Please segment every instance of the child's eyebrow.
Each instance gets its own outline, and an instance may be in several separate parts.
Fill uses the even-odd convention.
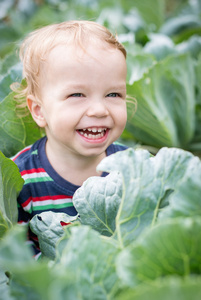
[[[79,84],[71,83],[73,84],[69,83],[68,82],[67,86],[64,87],[64,90],[73,89],[82,89],[86,87],[86,85],[84,84]]]
[[[69,84],[65,87],[64,86],[64,91],[66,91],[70,89],[85,89],[86,87],[86,85],[84,84],[67,83]],[[126,84],[124,83],[122,84],[108,86],[107,90],[108,89],[113,90],[126,90]]]
[[[126,90],[126,84],[119,84],[121,85],[117,85],[109,87],[109,89],[114,90]]]
[[[118,85],[112,86],[112,88],[117,89],[125,89],[126,88],[126,84],[120,84],[122,85]]]

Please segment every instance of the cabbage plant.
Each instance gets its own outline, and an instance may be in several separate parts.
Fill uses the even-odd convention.
[[[26,227],[15,225],[4,236],[0,245],[0,262],[2,277],[0,289],[7,295],[5,299],[25,299],[31,294],[32,299],[145,299],[152,298],[161,299],[162,295],[171,295],[171,299],[200,299],[201,291],[201,234],[201,205],[200,196],[201,164],[200,159],[189,152],[175,148],[162,148],[154,157],[146,150],[135,150],[131,149],[116,153],[104,159],[98,166],[98,170],[109,172],[108,177],[90,177],[76,192],[72,200],[79,214],[70,222],[67,216],[60,215],[52,212],[38,215],[32,219],[31,224],[32,228],[38,236],[43,256],[38,261],[33,258],[30,248],[26,241]],[[72,223],[62,227],[63,222]]]

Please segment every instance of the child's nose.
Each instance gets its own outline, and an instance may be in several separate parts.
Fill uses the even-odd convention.
[[[87,115],[90,117],[94,117],[94,116],[99,118],[104,117],[109,115],[109,111],[108,110],[107,105],[104,100],[105,99],[97,99],[99,100],[94,100],[90,101],[89,106],[87,111]]]

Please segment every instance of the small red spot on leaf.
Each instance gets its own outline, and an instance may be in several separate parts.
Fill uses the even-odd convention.
[[[71,222],[67,223],[62,221],[60,221],[61,226],[66,226],[71,224]]]

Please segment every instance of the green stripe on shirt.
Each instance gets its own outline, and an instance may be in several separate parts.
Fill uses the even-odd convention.
[[[36,206],[32,208],[34,210],[32,211],[43,210],[58,209],[66,207],[73,207],[73,203],[71,201],[70,203],[56,204],[49,204],[40,206]]]
[[[54,180],[50,177],[37,177],[33,178],[29,178],[25,179],[25,183],[24,184],[32,183],[43,182],[53,181]]]

